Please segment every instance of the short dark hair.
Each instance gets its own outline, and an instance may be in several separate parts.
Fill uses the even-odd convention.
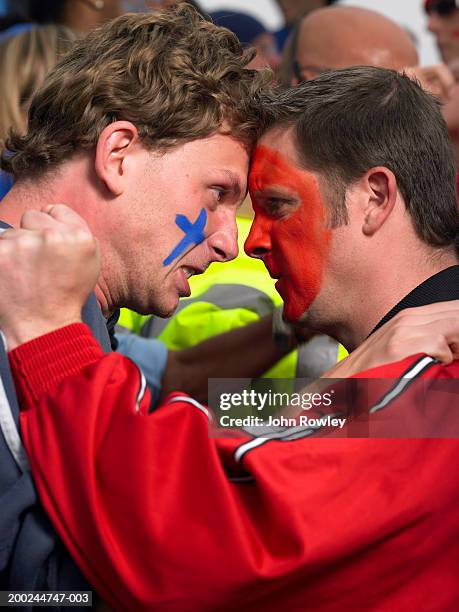
[[[333,227],[348,220],[345,198],[346,188],[373,167],[384,166],[393,172],[418,236],[424,242],[435,247],[454,245],[458,231],[458,211],[456,189],[456,167],[446,125],[442,117],[438,101],[422,89],[419,83],[396,71],[373,67],[360,66],[345,69],[329,71],[296,87],[278,92],[267,104],[264,130],[276,127],[293,127],[300,159],[306,168],[319,173],[331,185],[334,196],[331,203],[330,220]]]

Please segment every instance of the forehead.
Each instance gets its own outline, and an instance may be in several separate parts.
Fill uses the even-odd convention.
[[[192,172],[193,174],[197,172],[206,173],[212,170],[224,170],[236,175],[241,182],[246,182],[249,162],[249,154],[244,144],[230,134],[218,132],[210,136],[185,142],[168,151],[162,158],[165,163],[172,162],[172,166],[179,164],[183,173]]]
[[[248,152],[244,143],[236,138],[228,132],[224,131],[220,131],[206,137],[194,139],[186,142],[179,146],[185,148],[190,153],[198,151],[202,154],[206,153],[213,156],[218,153],[219,157],[226,158],[240,157],[245,161],[248,157]]]
[[[275,154],[278,159],[282,159],[292,169],[302,170],[294,136],[293,128],[273,128],[264,134],[259,140],[256,147],[254,157],[254,164],[252,170],[256,162],[260,162],[263,156],[260,154],[268,149]]]
[[[302,199],[314,192],[320,191],[321,174],[317,172],[307,169],[300,162],[292,128],[287,129],[275,128],[264,135],[258,142],[252,162],[249,178],[249,186],[252,197],[258,198],[264,194],[291,195]]]

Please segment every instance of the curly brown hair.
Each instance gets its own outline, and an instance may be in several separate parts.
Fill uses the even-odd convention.
[[[255,53],[243,49],[234,34],[205,20],[189,5],[181,4],[173,9],[142,14],[127,14],[101,26],[79,42],[48,76],[44,84],[34,97],[29,110],[27,134],[13,133],[7,141],[0,166],[18,179],[36,176],[56,167],[76,153],[94,147],[102,130],[116,120],[127,120],[135,125],[145,146],[162,152],[184,142],[206,137],[222,128],[250,148],[259,134],[259,120],[263,111],[262,96],[270,88],[271,74],[245,68]]]

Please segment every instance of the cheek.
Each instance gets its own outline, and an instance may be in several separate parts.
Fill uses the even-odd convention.
[[[321,290],[324,270],[330,248],[331,238],[331,231],[325,227],[324,216],[319,209],[315,214],[304,215],[304,209],[300,209],[292,218],[280,224],[275,239],[278,248],[272,250],[278,253],[283,262],[278,262],[285,277],[285,281],[281,280],[280,285],[286,305],[286,315],[291,320],[298,320],[313,302]]]

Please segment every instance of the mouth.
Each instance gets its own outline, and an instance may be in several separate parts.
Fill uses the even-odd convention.
[[[199,268],[188,266],[182,266],[181,269],[183,270],[184,274],[187,279],[195,275],[203,274],[206,268]]]
[[[178,287],[180,297],[189,297],[191,294],[191,289],[188,281],[191,277],[196,275],[201,274],[206,270],[206,267],[200,268],[193,266],[182,266],[177,269]]]
[[[268,272],[269,276],[273,279],[279,279],[281,278],[281,274],[278,272],[276,272],[266,265],[266,261],[265,263],[265,266]]]

